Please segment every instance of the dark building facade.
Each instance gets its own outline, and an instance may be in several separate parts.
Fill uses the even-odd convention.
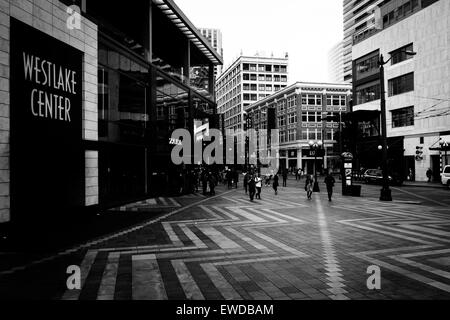
[[[222,59],[172,0],[139,1],[130,5],[113,5],[106,1],[7,1],[0,8],[2,19],[0,58],[1,159],[0,206],[0,225],[30,223],[32,217],[37,222],[65,219],[81,212],[100,210],[147,197],[174,192],[181,168],[171,164],[170,155],[172,147],[169,140],[174,129],[185,128],[193,133],[195,120],[209,122],[211,127],[218,126],[214,88],[214,66],[222,64]],[[200,87],[196,87],[190,76],[192,69],[199,66],[207,70]]]

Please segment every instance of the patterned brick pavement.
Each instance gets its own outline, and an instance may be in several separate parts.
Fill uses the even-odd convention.
[[[157,204],[173,206],[176,211],[97,242],[45,265],[35,267],[46,281],[28,283],[34,268],[4,276],[6,285],[17,284],[21,295],[25,291],[34,298],[122,300],[135,299],[243,299],[247,300],[324,299],[342,300],[353,299],[450,299],[450,208],[443,206],[423,206],[404,203],[384,203],[368,198],[351,198],[338,195],[329,203],[324,193],[314,195],[309,202],[300,188],[281,188],[278,196],[273,195],[272,190],[265,188],[261,199],[251,203],[241,190],[227,192],[212,199],[201,198],[187,205],[182,198],[163,202],[158,199]],[[82,290],[65,290],[65,267],[74,263],[81,266]],[[369,275],[365,272],[371,264],[381,267],[381,290],[369,290],[365,284]],[[127,208],[131,210],[150,204],[143,202]]]

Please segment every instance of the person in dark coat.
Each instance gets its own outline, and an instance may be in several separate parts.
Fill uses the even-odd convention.
[[[246,172],[245,174],[244,172],[243,187],[244,185],[245,194],[248,194],[248,186],[249,176],[250,174]]]
[[[283,187],[286,187],[287,185],[287,170],[284,170],[282,174],[283,182]]]
[[[305,191],[307,192],[307,196],[308,200],[312,200],[311,199],[313,191],[313,185],[314,181],[312,175],[308,175],[306,180],[305,183]]]
[[[213,174],[209,174],[208,183],[209,183],[210,195],[215,195],[215,187],[217,182],[216,179]]]
[[[278,193],[277,188],[278,190],[279,183],[279,179],[277,174],[275,174],[273,180],[273,188],[275,192],[275,195],[279,194]]]
[[[234,186],[237,190],[238,186],[239,174],[237,170],[234,170],[232,175],[234,184]]]
[[[335,180],[333,176],[332,177],[330,170],[325,178],[324,182],[326,185],[329,201],[331,201],[332,196],[333,192],[333,188],[335,183]]]
[[[251,202],[252,201],[253,201],[255,195],[256,189],[256,185],[255,180],[253,175],[249,175],[248,185],[248,189]]]
[[[207,194],[208,178],[207,174],[204,170],[201,175],[202,187],[203,195],[206,195]]]

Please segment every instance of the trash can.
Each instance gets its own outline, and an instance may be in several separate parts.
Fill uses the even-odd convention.
[[[360,197],[361,195],[361,187],[363,186],[359,185],[352,185],[351,190],[351,195],[355,197]]]

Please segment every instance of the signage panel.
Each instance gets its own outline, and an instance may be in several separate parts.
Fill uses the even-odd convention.
[[[12,219],[29,219],[34,216],[41,221],[52,213],[62,216],[67,215],[69,210],[84,205],[84,172],[85,168],[84,151],[82,147],[82,71],[83,53],[68,45],[11,17],[11,44],[10,48],[11,64],[11,89],[11,209]]]

